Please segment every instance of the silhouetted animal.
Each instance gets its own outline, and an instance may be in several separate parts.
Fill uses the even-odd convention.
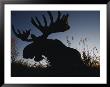
[[[32,18],[31,19],[31,23],[44,34],[40,35],[42,36],[36,37],[35,35],[31,34],[31,39],[28,39],[28,38],[30,34],[30,30],[23,31],[23,33],[21,33],[18,29],[18,34],[15,30],[13,25],[12,28],[12,29],[16,36],[22,40],[24,41],[31,42],[32,42],[32,43],[25,47],[23,51],[23,58],[35,58],[35,61],[39,61],[42,60],[41,54],[45,51],[43,51],[44,49],[43,44],[47,44],[48,39],[47,38],[50,34],[59,32],[63,32],[69,29],[70,27],[68,24],[68,13],[67,15],[63,15],[61,18],[61,14],[62,13],[58,12],[58,16],[55,22],[53,21],[53,17],[51,13],[52,12],[47,12],[50,18],[51,23],[48,25],[47,26],[47,21],[44,15],[42,15],[44,20],[45,25],[44,26],[42,25],[41,24],[37,17],[35,17],[36,21]],[[37,20],[37,24],[36,22]]]
[[[42,36],[36,37],[35,35],[31,34],[31,39],[28,39],[28,38],[30,34],[30,30],[26,30],[26,31],[22,33],[18,30],[18,32],[17,34],[15,30],[13,25],[12,28],[12,29],[15,35],[23,41],[29,42],[33,42],[32,43],[26,46],[23,51],[23,58],[34,58],[35,61],[39,61],[43,59],[42,56],[43,55],[45,55],[47,57],[51,64],[49,64],[53,67],[49,68],[54,72],[51,72],[56,74],[58,73],[62,74],[67,75],[68,73],[72,75],[87,75],[85,74],[89,73],[89,69],[84,65],[81,59],[81,55],[80,54],[76,49],[70,48],[66,46],[60,41],[56,39],[55,40],[51,39],[47,39],[47,38],[50,34],[59,32],[63,32],[69,29],[71,27],[68,24],[68,14],[61,17],[61,13],[59,12],[58,11],[58,16],[55,22],[53,21],[53,17],[51,13],[52,12],[48,12],[48,14],[50,18],[51,23],[48,25],[47,26],[47,21],[44,15],[43,16],[44,21],[45,25],[46,26],[41,25],[41,24],[37,17],[36,18],[35,17],[36,21],[32,18],[31,19],[31,23],[44,34],[40,35]]]

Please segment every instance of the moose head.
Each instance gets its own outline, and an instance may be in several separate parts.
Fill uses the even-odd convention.
[[[51,12],[50,11],[46,12],[48,13],[50,19],[50,23],[48,26],[47,21],[45,15],[42,15],[44,22],[45,25],[43,26],[37,17],[33,18],[32,16],[31,21],[31,22],[36,28],[42,32],[42,35],[38,37],[37,38],[34,34],[30,34],[30,33],[30,30],[23,31],[21,34],[21,32],[18,28],[17,33],[14,26],[15,25],[12,25],[12,29],[14,33],[16,36],[17,37],[23,41],[29,42],[33,42],[32,43],[26,46],[23,51],[23,58],[35,58],[37,62],[38,60],[39,62],[42,58],[41,57],[43,52],[45,52],[42,50],[45,50],[45,45],[40,45],[43,44],[47,44],[44,42],[46,42],[49,40],[47,39],[50,34],[59,32],[63,32],[69,29],[70,27],[68,24],[68,14],[64,15],[61,16],[61,12],[59,10],[58,12],[58,16],[56,20],[54,22],[53,18],[54,19]],[[27,38],[29,37],[29,34],[31,37],[31,39]]]

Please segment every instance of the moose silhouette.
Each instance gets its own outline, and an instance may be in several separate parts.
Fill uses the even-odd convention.
[[[48,12],[47,12],[50,19],[50,23],[51,24],[47,25],[47,21],[45,15],[42,15],[44,22],[45,25],[43,26],[40,21],[39,21],[37,17],[33,18],[32,16],[31,21],[31,23],[38,29],[42,32],[42,35],[38,37],[37,37],[33,34],[31,34],[30,35],[30,30],[23,31],[23,33],[20,32],[20,30],[16,30],[18,31],[18,34],[15,30],[14,24],[13,26],[12,24],[12,29],[14,33],[16,36],[17,37],[23,41],[30,42],[32,42],[24,48],[23,53],[23,58],[29,59],[29,58],[33,59],[33,57],[35,61],[39,61],[43,59],[42,56],[43,55],[45,55],[48,59],[50,61],[51,67],[52,73],[56,74],[65,75],[69,74],[70,75],[77,75],[82,76],[80,75],[85,75],[92,74],[89,72],[91,72],[84,64],[81,58],[81,54],[75,49],[65,46],[60,40],[56,39],[48,39],[48,36],[53,33],[64,32],[70,29],[70,27],[68,23],[68,19],[69,15],[67,14],[65,15],[64,13],[61,17],[61,13],[62,12],[58,11],[58,16],[56,20],[54,22],[52,14],[49,10]],[[27,38],[29,37],[29,34],[31,37],[31,39]]]

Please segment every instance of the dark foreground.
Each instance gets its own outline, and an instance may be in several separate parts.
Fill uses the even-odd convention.
[[[94,69],[89,69],[89,71],[87,70],[79,71],[81,70],[76,67],[76,69],[71,72],[67,71],[63,72],[60,71],[60,72],[55,71],[54,69],[49,67],[50,68],[29,68],[25,66],[15,63],[12,63],[11,66],[12,66],[11,69],[11,76],[14,77],[99,77],[100,75],[100,70]]]

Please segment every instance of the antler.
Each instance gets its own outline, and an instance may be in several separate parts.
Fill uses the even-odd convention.
[[[48,11],[47,13],[48,13],[50,19],[50,23],[51,24],[47,25],[47,21],[45,16],[43,15],[42,15],[45,25],[43,26],[40,21],[39,21],[37,17],[35,18],[36,20],[35,22],[34,18],[31,18],[31,23],[44,34],[41,36],[44,38],[47,38],[49,34],[50,36],[51,33],[62,32],[63,32],[69,29],[70,28],[68,24],[68,13],[67,15],[63,15],[61,18],[61,14],[59,10],[58,12],[58,16],[55,22],[53,21],[53,17],[51,13],[51,12]]]
[[[21,34],[20,30],[17,29],[18,33],[16,32],[14,26],[12,24],[12,29],[15,35],[19,38],[24,41],[30,42],[34,40],[30,39],[28,39],[28,38],[30,34],[30,30],[23,31]]]

